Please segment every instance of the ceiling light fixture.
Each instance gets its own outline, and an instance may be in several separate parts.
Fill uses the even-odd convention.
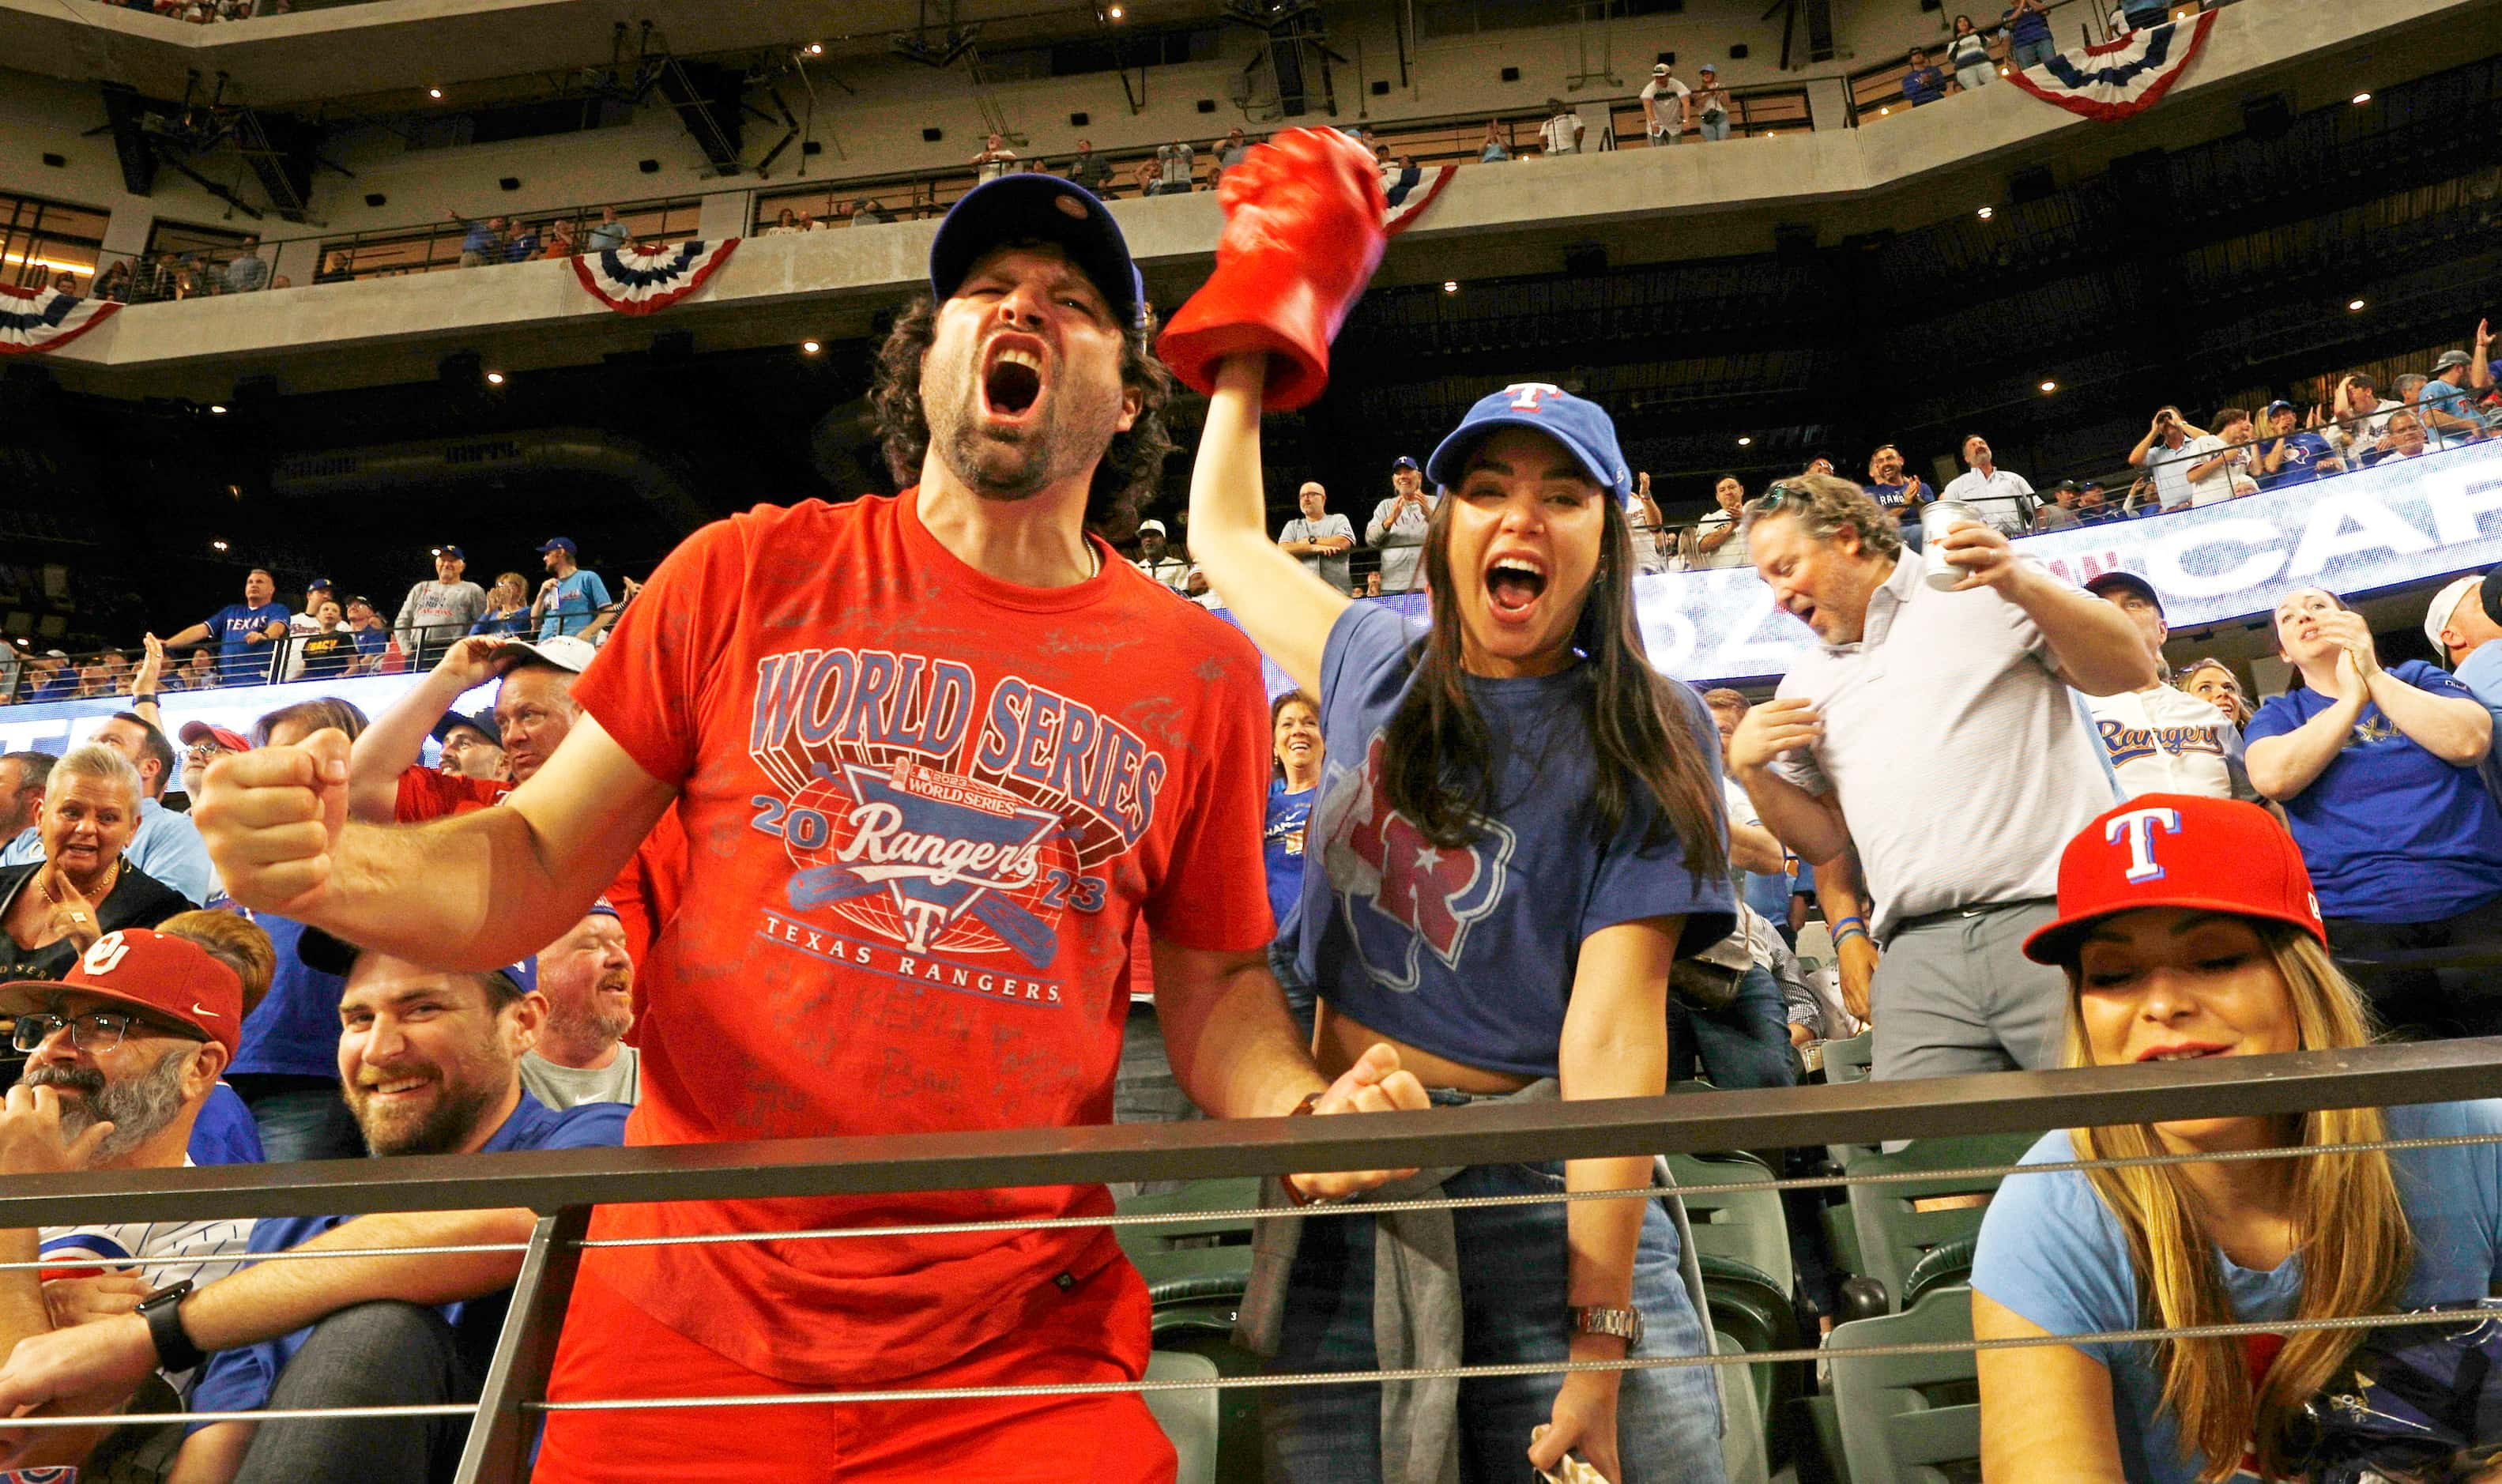
[[[221,554],[229,551],[229,543],[222,539],[216,539],[210,543],[213,550]]]
[[[822,348],[819,341],[811,339],[802,342],[800,348],[804,354],[812,355],[819,354]]]
[[[1994,219],[1994,206],[1984,205],[1978,208],[1977,214],[1980,220],[1988,220]]]
[[[2347,307],[2350,312],[2359,312],[2367,308],[2367,300],[2358,297],[2349,301]]]
[[[506,380],[504,375],[499,371],[489,371],[485,373],[485,381],[490,386],[502,386]]]
[[[2040,389],[2044,394],[2054,393],[2058,388],[2058,385],[2055,381],[2046,380],[2040,383]]]
[[[1459,289],[1459,285],[1457,281],[1444,281],[1441,290],[1447,294],[1455,294]]]
[[[1742,448],[1751,446],[1752,440],[1750,435],[1741,435],[1737,440],[1738,446]]]
[[[445,97],[443,90],[439,87],[428,87],[427,92],[429,99],[439,101]]]
[[[811,42],[805,49],[806,54],[813,56],[821,56],[824,52],[824,47],[822,43]]]
[[[2369,103],[2373,96],[2369,91],[2361,91],[2354,95],[2350,100],[2352,104],[2359,106]]]
[[[214,415],[225,415],[228,410],[224,404],[211,404],[207,410]]]
[[[1126,14],[1125,9],[1121,6],[1116,4],[1108,8],[1106,14],[1108,18],[1114,21],[1124,20]]]

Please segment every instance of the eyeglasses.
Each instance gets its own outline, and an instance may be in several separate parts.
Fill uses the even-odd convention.
[[[229,755],[231,750],[213,742],[203,742],[189,745],[185,751],[185,756],[187,760],[199,762],[210,762],[220,757]]]
[[[94,1055],[118,1047],[134,1027],[144,1036],[166,1036],[193,1040],[205,1039],[189,1029],[174,1028],[144,1017],[119,1012],[96,1011],[66,1018],[46,1013],[21,1014],[15,1019],[11,1041],[17,1051],[32,1054],[66,1025],[75,1048]]]

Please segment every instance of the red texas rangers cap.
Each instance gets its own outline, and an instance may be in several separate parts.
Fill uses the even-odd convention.
[[[140,928],[129,928],[103,934],[91,944],[65,977],[56,981],[18,981],[0,986],[0,1012],[21,1014],[43,1009],[51,993],[67,988],[118,1000],[190,1028],[226,1048],[230,1058],[238,1049],[244,1013],[242,985],[236,973],[192,941]]]
[[[2303,929],[2326,946],[2324,928],[2309,874],[2295,842],[2268,812],[2253,804],[2205,796],[2156,793],[2139,796],[2098,817],[2064,847],[2058,877],[2058,918],[2027,938],[2022,950],[2033,961],[2062,965],[2075,960],[2079,941],[2093,923],[2113,914],[2147,907],[2187,908],[2285,922]]]

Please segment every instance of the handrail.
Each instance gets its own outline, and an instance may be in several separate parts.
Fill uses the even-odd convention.
[[[1372,1167],[1432,1166],[1826,1144],[2227,1116],[2276,1116],[2331,1107],[2398,1105],[2481,1098],[2502,1087],[2502,1036],[2239,1058],[1633,1098],[1490,1104],[1409,1113],[1000,1130],[490,1155],[456,1155],[20,1177],[0,1197],[0,1227],[518,1207],[549,1213],[582,1205],[841,1196],[1138,1180],[1205,1179]]]

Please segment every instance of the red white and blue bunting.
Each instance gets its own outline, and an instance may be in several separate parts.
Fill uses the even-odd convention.
[[[2156,104],[2200,51],[2216,15],[2208,10],[2185,21],[2142,28],[2104,45],[2058,55],[2046,62],[2011,74],[2010,81],[2029,94],[2083,117],[2108,122],[2128,118]]]
[[[123,307],[118,303],[67,294],[48,287],[28,289],[0,286],[0,355],[33,354],[53,350],[85,334]]]
[[[666,247],[650,253],[625,249],[576,255],[569,259],[584,288],[607,307],[627,315],[650,315],[676,303],[697,290],[729,256],[741,239],[732,238],[714,243],[689,242]]]
[[[1457,172],[1458,167],[1452,163],[1425,169],[1417,183],[1400,204],[1387,210],[1383,221],[1386,236],[1396,236],[1412,224],[1433,203]]]

